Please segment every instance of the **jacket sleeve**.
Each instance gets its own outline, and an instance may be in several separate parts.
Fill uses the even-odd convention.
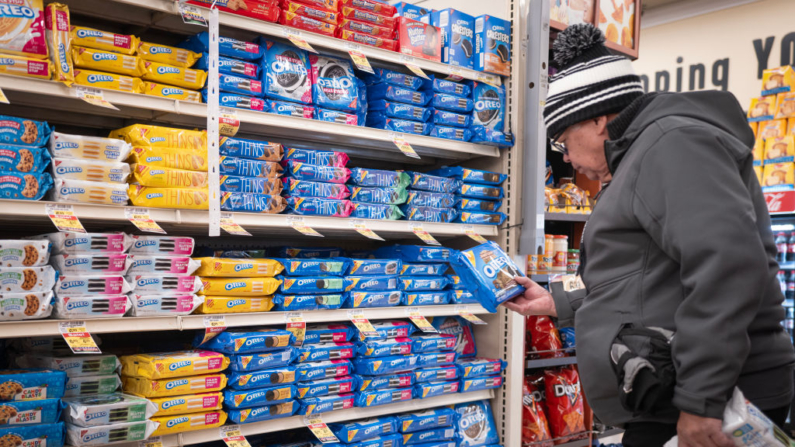
[[[563,286],[563,282],[558,281],[550,283],[550,288],[553,298],[556,310],[558,322],[558,327],[574,327],[576,309],[580,307],[587,294],[587,289],[582,289],[574,290],[569,292],[565,291]]]
[[[694,126],[674,129],[666,133],[646,153],[639,170],[632,204],[635,217],[663,252],[679,264],[683,295],[675,314],[676,333],[672,347],[677,376],[673,404],[682,411],[701,416],[722,419],[724,409],[750,350],[750,343],[747,330],[758,310],[767,285],[768,259],[756,223],[756,216],[751,195],[741,174],[743,170],[751,170],[750,150],[747,155],[735,140]]]

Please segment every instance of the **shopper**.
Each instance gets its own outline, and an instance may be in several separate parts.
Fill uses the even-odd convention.
[[[793,346],[780,323],[784,318],[783,298],[777,278],[776,249],[766,204],[752,166],[753,135],[733,94],[716,91],[646,94],[628,59],[608,53],[601,32],[590,24],[571,26],[559,35],[553,48],[560,72],[552,77],[544,114],[551,143],[578,172],[605,185],[584,233],[581,272],[585,288],[574,290],[559,282],[551,284],[551,294],[525,277],[518,279],[528,290],[505,306],[524,315],[555,315],[561,328],[576,324],[578,362],[586,398],[602,423],[625,426],[624,447],[659,447],[678,433],[681,447],[734,446],[720,430],[724,407],[736,385],[777,423],[783,424],[793,397]],[[618,332],[626,327],[674,330],[668,360],[672,358],[670,396],[658,405],[669,410],[638,414],[626,410],[619,396],[628,390],[619,386],[610,355]]]

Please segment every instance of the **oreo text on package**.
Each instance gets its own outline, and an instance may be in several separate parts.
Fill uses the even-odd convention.
[[[475,45],[474,38],[475,19],[471,16],[450,8],[431,13],[431,24],[441,30],[442,36],[442,62],[452,65],[472,69],[474,68],[474,49]]]
[[[456,273],[468,287],[478,301],[490,312],[496,312],[498,305],[524,292],[525,288],[516,283],[515,277],[524,275],[505,252],[495,242],[488,242],[467,250],[461,251],[451,260],[451,264]]]
[[[312,104],[311,78],[309,70],[309,58],[305,51],[289,45],[274,42],[260,38],[259,40],[264,52],[262,60],[262,79],[266,97],[271,99],[292,101],[307,104]]]
[[[511,23],[505,20],[486,15],[475,18],[475,55],[474,66],[475,70],[506,76],[510,76],[511,72]]]

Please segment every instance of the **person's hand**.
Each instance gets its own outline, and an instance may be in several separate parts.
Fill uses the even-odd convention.
[[[517,283],[527,289],[523,294],[518,296],[502,304],[509,309],[525,316],[541,315],[557,317],[557,314],[552,296],[548,291],[527,277],[518,276],[514,278]]]
[[[722,421],[718,419],[702,417],[690,414],[681,411],[677,426],[677,431],[679,443],[679,447],[735,447],[734,442],[726,435],[722,431]]]

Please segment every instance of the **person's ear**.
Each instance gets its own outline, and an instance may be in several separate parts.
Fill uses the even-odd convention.
[[[608,131],[607,130],[608,119],[607,116],[599,116],[601,117],[594,118],[594,123],[596,127],[597,133],[599,135],[603,135],[601,134],[607,135]]]

